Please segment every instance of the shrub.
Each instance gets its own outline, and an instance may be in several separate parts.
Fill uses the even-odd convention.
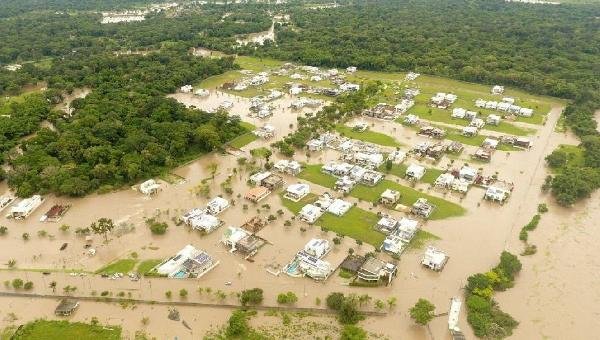
[[[254,304],[254,305],[262,303],[263,299],[263,290],[259,288],[252,288],[254,289],[243,290],[240,296],[240,301],[243,306],[245,306],[249,304]]]
[[[339,310],[341,307],[344,300],[344,294],[339,292],[333,292],[328,295],[326,299],[326,304],[328,308],[335,310]]]
[[[24,283],[22,279],[16,278],[17,279],[13,279],[12,283],[12,287],[15,289],[19,289],[23,287]]]
[[[29,281],[25,283],[23,287],[25,290],[29,290],[33,289],[34,284],[32,283],[34,282]]]
[[[289,292],[285,293],[280,293],[277,298],[277,302],[280,304],[293,304],[297,302],[298,301],[298,297],[292,292]]]
[[[168,224],[165,222],[158,222],[153,219],[150,219],[146,221],[146,223],[150,229],[151,233],[157,235],[161,235],[165,234],[168,228]]]

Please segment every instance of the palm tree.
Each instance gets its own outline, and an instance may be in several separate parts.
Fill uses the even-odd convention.
[[[57,282],[56,281],[52,281],[51,283],[50,281],[49,288],[52,288],[53,293],[55,293],[57,285]]]

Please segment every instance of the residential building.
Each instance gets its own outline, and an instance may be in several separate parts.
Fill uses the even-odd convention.
[[[467,126],[463,128],[461,134],[468,137],[472,137],[477,135],[478,133],[478,128],[474,126]]]
[[[496,95],[503,94],[504,92],[504,86],[496,85],[492,87],[491,92],[492,94]]]
[[[401,238],[403,241],[408,243],[415,236],[418,231],[419,227],[418,225],[418,221],[402,217],[398,222],[396,230],[395,229],[394,234]]]
[[[199,278],[215,267],[219,262],[214,260],[212,257],[202,250],[196,248],[191,245],[187,245],[174,256],[165,261],[156,267],[157,274],[165,275],[171,278]]]
[[[284,185],[285,183],[284,178],[278,175],[272,174],[272,175],[266,178],[261,181],[261,186],[266,188],[272,191]]]
[[[406,152],[399,150],[395,150],[388,154],[388,158],[387,159],[391,161],[394,164],[401,164],[406,158]]]
[[[42,204],[44,200],[41,195],[35,195],[28,198],[22,200],[12,207],[10,211],[9,216],[15,219],[23,219],[27,218],[30,214]]]
[[[397,271],[397,265],[383,261],[374,257],[368,257],[364,262],[360,268],[357,273],[359,279],[370,282],[378,282],[381,280],[385,280],[386,284],[390,284],[393,279],[396,275]]]
[[[507,200],[510,195],[510,191],[508,190],[493,186],[489,186],[486,191],[485,195],[484,196],[485,199],[498,202],[503,203]]]
[[[305,222],[311,224],[315,223],[323,214],[325,212],[321,208],[311,204],[306,204],[301,210],[298,215],[300,220]]]
[[[352,178],[348,176],[343,176],[336,181],[334,185],[334,189],[337,191],[344,193],[350,193],[350,192],[354,187],[357,183],[357,181]]]
[[[486,118],[486,123],[492,125],[498,126],[500,124],[501,118],[499,115],[491,114]]]
[[[426,219],[429,218],[435,209],[434,205],[428,202],[429,201],[425,198],[420,198],[412,205],[411,212],[412,213],[418,216],[422,217]]]
[[[399,191],[394,190],[390,189],[386,189],[381,195],[380,198],[380,202],[385,205],[393,205],[397,203],[400,199],[401,195]]]
[[[388,234],[395,230],[398,223],[398,221],[390,216],[385,215],[381,217],[376,226],[377,229],[386,234]]]
[[[478,170],[474,168],[467,166],[463,166],[459,171],[459,178],[466,180],[468,182],[473,183],[475,180],[478,174]]]
[[[291,200],[295,202],[299,201],[305,197],[310,193],[310,187],[308,184],[300,183],[295,183],[297,184],[292,184],[288,186],[284,195],[284,197]]]
[[[436,187],[443,188],[451,188],[455,178],[451,173],[443,173],[435,180],[434,184]]]
[[[340,199],[336,199],[327,207],[327,211],[339,217],[343,216],[352,206],[352,204],[346,201]]]
[[[296,161],[292,160],[280,160],[274,164],[273,168],[279,171],[280,172],[288,174],[293,176],[297,176],[302,170],[301,164]]]
[[[79,304],[78,300],[73,299],[69,299],[65,298],[66,299],[61,299],[59,304],[55,309],[55,315],[60,316],[69,316],[78,308]]]
[[[193,89],[192,85],[188,85],[190,84],[186,85],[185,85],[180,88],[180,92],[185,93],[190,93],[194,90]]]
[[[371,170],[366,170],[361,179],[361,183],[368,186],[374,186],[378,184],[383,178],[383,174],[379,172]]]
[[[258,186],[249,190],[245,195],[245,199],[247,199],[255,203],[260,201],[268,196],[271,192],[272,191],[267,188],[262,186]]]
[[[436,271],[440,271],[443,269],[449,258],[444,252],[435,248],[431,246],[428,246],[423,257],[421,261],[422,265],[432,270]]]
[[[140,192],[146,195],[153,195],[157,193],[160,189],[160,184],[158,184],[155,180],[151,179],[148,180],[140,184],[139,188]]]
[[[303,251],[307,254],[314,257],[319,259],[323,257],[331,251],[331,245],[329,241],[324,239],[311,239],[304,247]]]
[[[265,172],[259,172],[254,174],[249,177],[249,181],[253,184],[256,185],[260,185],[260,182],[261,184],[263,180],[272,175],[272,173],[268,171],[263,171]]]
[[[207,212],[213,215],[217,215],[229,207],[229,201],[221,197],[217,196],[207,203]]]
[[[420,180],[424,175],[426,171],[425,167],[416,164],[413,164],[409,165],[405,173],[407,179],[410,180]]]

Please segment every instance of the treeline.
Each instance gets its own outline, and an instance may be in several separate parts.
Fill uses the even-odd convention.
[[[0,63],[6,63],[38,60],[48,57],[64,57],[74,54],[84,57],[108,51],[122,51],[142,49],[158,49],[167,45],[179,45],[185,48],[204,46],[204,41],[220,41],[220,48],[231,48],[235,43],[234,35],[251,33],[267,30],[271,24],[271,19],[261,7],[252,7],[252,12],[241,12],[232,17],[224,18],[225,8],[214,7],[198,12],[194,11],[178,16],[168,16],[164,14],[155,14],[140,22],[111,24],[100,24],[101,14],[84,12],[75,14],[59,12],[33,12],[5,19],[0,27]]]
[[[508,252],[504,251],[501,255],[499,264],[488,272],[484,273],[480,273],[470,276],[467,281],[466,292],[467,320],[472,327],[475,335],[481,338],[500,339],[510,336],[519,323],[510,316],[510,315],[502,311],[493,297],[494,291],[503,291],[514,286],[515,275],[521,270],[522,265],[516,256]]]
[[[136,6],[147,5],[172,1],[150,0],[2,0],[2,11],[0,11],[0,18],[10,17],[33,11],[62,11],[85,10],[115,10],[119,9],[132,8]]]
[[[74,57],[54,64],[48,84],[55,89],[87,86],[93,90],[86,98],[73,101],[72,106],[76,109],[73,118],[55,117],[52,121],[57,131],[45,128],[40,129],[33,138],[22,142],[23,154],[8,160],[13,169],[8,172],[8,183],[21,197],[37,193],[53,192],[66,195],[82,195],[98,189],[106,190],[153,176],[185,159],[214,149],[245,131],[239,124],[239,117],[229,118],[226,113],[209,114],[188,109],[174,100],[165,98],[165,94],[173,92],[181,85],[196,82],[202,78],[221,73],[233,67],[233,59],[202,59],[176,53],[162,53],[145,56],[120,56],[105,55],[83,60]]]

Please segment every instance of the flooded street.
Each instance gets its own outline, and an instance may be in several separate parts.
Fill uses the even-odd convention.
[[[316,304],[316,298],[324,300],[328,293],[336,291],[369,295],[376,299],[398,298],[397,306],[385,317],[370,317],[360,324],[369,332],[382,333],[390,339],[429,339],[426,329],[415,325],[406,312],[422,296],[437,305],[436,314],[448,311],[451,297],[460,296],[468,275],[486,271],[497,263],[501,251],[506,249],[518,255],[524,246],[518,239],[519,229],[535,214],[538,203],[550,202],[550,197],[539,190],[546,174],[543,158],[560,143],[578,143],[571,135],[553,132],[561,110],[556,106],[549,115],[547,124],[538,129],[532,150],[506,153],[498,150],[490,164],[476,164],[487,174],[498,172],[500,178],[512,180],[516,189],[504,207],[482,200],[484,189],[472,188],[464,199],[444,194],[420,183],[417,189],[462,204],[468,212],[462,217],[426,222],[422,228],[438,236],[440,240],[429,242],[448,253],[451,259],[441,273],[425,270],[420,263],[423,250],[412,250],[402,255],[397,279],[389,287],[365,288],[348,286],[345,280],[335,274],[324,282],[267,273],[267,268],[282,267],[312,238],[334,239],[335,234],[295,221],[287,227],[282,224],[293,215],[281,206],[280,197],[274,192],[258,205],[241,198],[250,187],[246,182],[249,173],[234,155],[208,154],[172,172],[184,178],[185,182],[170,184],[161,180],[162,191],[150,198],[128,188],[116,192],[77,199],[47,195],[44,203],[25,221],[2,219],[1,224],[8,227],[8,234],[1,237],[0,263],[16,259],[16,270],[0,270],[0,281],[11,280],[17,277],[34,282],[34,292],[40,294],[63,294],[63,286],[77,286],[74,296],[93,296],[107,290],[114,296],[120,292],[131,293],[131,298],[149,301],[189,301],[209,303],[220,302],[214,295],[197,293],[198,287],[210,287],[228,294],[223,303],[236,304],[235,293],[248,288],[260,287],[266,292],[264,305],[277,306],[276,294],[291,290],[299,296],[298,307],[324,308]],[[600,294],[597,290],[583,288],[597,286],[600,276],[586,269],[598,265],[599,261],[593,254],[600,232],[591,228],[592,221],[599,217],[600,194],[573,210],[566,210],[549,203],[550,209],[535,232],[531,233],[531,241],[538,246],[538,254],[521,258],[524,267],[513,288],[494,296],[504,310],[522,323],[515,332],[515,339],[563,338],[569,334],[583,335],[600,332],[600,326],[593,321],[600,311],[597,305]],[[177,336],[181,339],[197,339],[208,331],[225,322],[231,311],[226,308],[178,307],[183,319],[191,326],[192,331],[166,319],[167,306],[136,304],[134,309],[102,302],[82,301],[81,307],[71,319],[88,321],[95,315],[102,323],[123,325],[125,338],[132,338],[136,330],[143,329],[160,339]],[[249,263],[220,243],[224,227],[205,236],[184,226],[175,226],[172,220],[192,208],[204,206],[208,200],[193,193],[195,187],[207,178],[211,197],[221,194],[233,204],[219,216],[227,225],[238,226],[255,215],[265,218],[281,208],[284,212],[258,234],[269,242]],[[219,261],[219,265],[200,279],[178,280],[162,278],[143,278],[135,283],[128,279],[112,280],[91,274],[114,260],[128,258],[135,252],[137,261],[169,258],[187,244],[202,249]],[[276,136],[268,141],[259,139],[243,147],[244,157],[250,158],[248,150],[271,144],[293,130],[298,116],[318,109],[293,110],[288,107],[294,98],[288,95],[274,101],[274,115],[264,120],[248,117],[250,103],[248,99],[214,91],[207,97],[179,93],[169,96],[187,105],[206,110],[216,109],[225,99],[234,103],[229,112],[258,127],[266,123],[275,126]],[[36,311],[28,311],[33,299],[0,296],[0,328],[12,323],[6,317],[10,311],[19,317],[18,323],[44,316],[51,317],[56,301],[51,299],[36,299]],[[109,217],[125,229],[135,227],[121,236],[109,235],[109,242],[104,244],[102,235],[92,235],[96,256],[86,255],[85,239],[74,235],[75,228],[88,226],[101,217]],[[400,149],[406,150],[422,139],[412,130],[395,123],[371,120],[372,129],[392,136],[406,145]],[[351,238],[344,238],[325,259],[337,265],[352,247],[359,254],[375,250],[369,245],[357,245]],[[38,222],[42,214],[56,203],[71,204],[71,209],[59,223]],[[321,163],[337,158],[336,152],[326,151],[308,155],[298,152],[295,160]],[[432,320],[431,327],[435,339],[449,339],[446,316]],[[153,235],[143,221],[151,217],[170,223],[166,235]],[[468,339],[474,338],[462,309],[460,324]],[[233,194],[225,194],[220,185],[231,174]],[[260,313],[252,322],[256,326],[276,322]],[[373,212],[379,210],[348,196],[347,200]],[[18,269],[59,270],[48,275]],[[322,193],[328,189],[310,183],[312,193]],[[189,293],[187,300],[180,299],[177,292],[184,287]],[[207,166],[214,163],[218,165],[213,181]],[[50,281],[57,281],[57,293],[47,286]],[[63,223],[72,226],[67,233],[58,229]],[[302,181],[286,175],[287,184]],[[451,159],[444,159],[435,166],[443,168]],[[70,276],[75,271],[87,272],[86,276]],[[21,239],[24,231],[32,235],[28,241]],[[150,318],[148,325],[141,324],[142,317]],[[1,183],[0,193],[7,191],[6,184]],[[164,295],[167,291],[174,292],[171,300]],[[38,236],[42,229],[52,236]],[[465,155],[458,162],[470,162]],[[68,243],[67,249],[59,250],[63,243]],[[468,146],[463,155],[473,153]],[[3,286],[2,291],[14,291]],[[273,160],[282,158],[275,154]]]

